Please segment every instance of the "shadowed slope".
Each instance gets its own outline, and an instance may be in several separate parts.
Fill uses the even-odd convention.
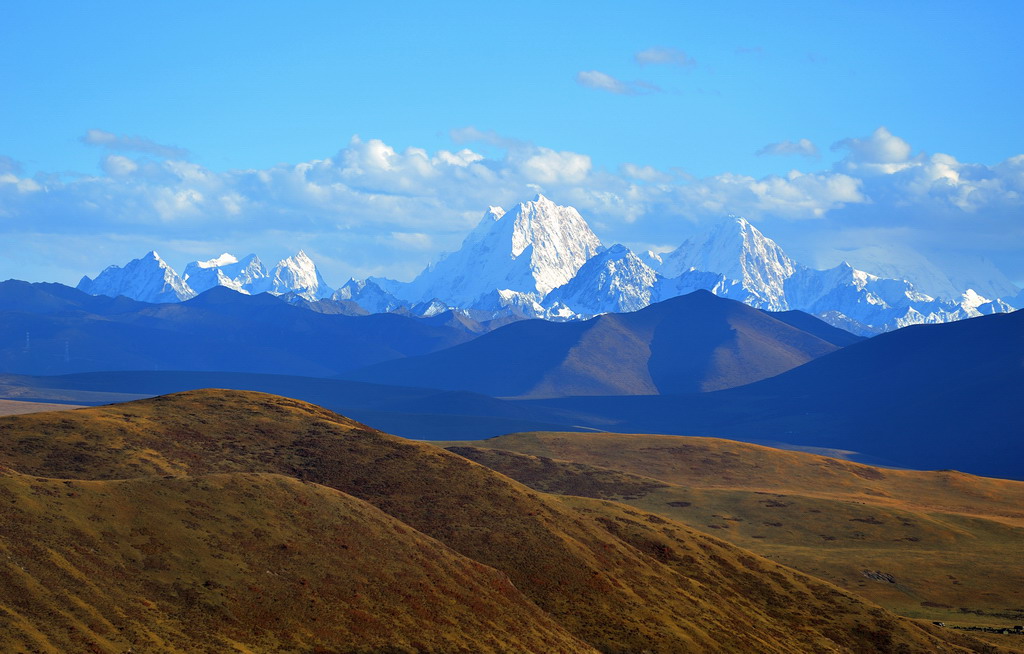
[[[0,647],[6,651],[78,652],[95,651],[225,652],[230,651],[433,652],[594,651],[562,629],[513,587],[505,575],[461,556],[361,500],[328,488],[277,475],[239,473],[196,477],[148,478],[120,481],[64,481],[28,477],[8,470],[0,474]]]
[[[454,454],[426,444],[403,441],[305,403],[255,393],[199,391],[114,406],[0,419],[0,460],[35,476],[119,478],[158,474],[190,475],[237,471],[274,472],[312,481],[355,495],[466,556],[507,573],[517,588],[570,632],[602,651],[743,651],[774,652],[817,651],[956,651],[945,634],[932,634],[823,583],[656,516],[614,504],[579,498],[561,500],[540,494]]]
[[[669,397],[567,398],[528,401],[527,406],[547,410],[565,410],[612,420],[610,430],[639,433],[670,433],[785,442],[789,444],[849,450],[904,466],[926,469],[957,469],[988,476],[1024,480],[1020,460],[1024,458],[1019,403],[1024,394],[1024,310],[943,324],[911,326],[854,344],[769,379],[713,393]]]
[[[496,396],[549,397],[576,395],[627,395],[708,391],[738,386],[781,373],[837,349],[835,345],[738,302],[717,297],[703,290],[652,305],[634,313],[603,315],[581,323],[526,321],[509,325],[464,344],[425,355],[377,364],[345,376],[352,379],[387,384],[398,383],[456,390],[471,390]]]
[[[27,374],[52,374],[112,370],[192,370],[254,372],[319,376],[329,376],[389,359],[426,353],[470,340],[477,334],[459,324],[432,324],[413,318],[391,314],[363,316],[327,315],[288,304],[284,299],[267,294],[245,295],[219,285],[183,303],[151,304],[120,298],[99,298],[56,284],[30,284],[13,280],[0,283],[0,371]]]

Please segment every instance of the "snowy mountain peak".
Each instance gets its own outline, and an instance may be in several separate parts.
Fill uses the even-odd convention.
[[[93,295],[103,295],[114,297],[121,295],[140,301],[157,303],[182,301],[194,297],[196,293],[168,264],[161,259],[156,251],[150,251],[140,258],[131,261],[122,267],[115,265],[109,266],[94,279],[84,276],[78,285],[78,289]]]
[[[267,270],[255,254],[250,254],[240,261],[234,256],[227,252],[218,257],[204,261],[194,261],[188,264],[185,269],[184,279],[195,292],[201,293],[215,286],[224,286],[245,294],[262,292],[266,288],[257,288],[268,276]]]
[[[616,244],[589,259],[569,282],[553,290],[544,300],[550,316],[563,318],[573,315],[594,315],[612,312],[629,312],[638,310],[651,303],[653,290],[659,278],[658,274],[639,257],[623,245]]]
[[[294,255],[281,260],[269,274],[269,287],[266,291],[276,295],[292,292],[308,300],[314,300],[328,298],[333,294],[333,290],[327,286],[313,261],[302,249]]]
[[[499,289],[528,295],[538,301],[553,289],[568,282],[588,259],[600,250],[602,244],[576,209],[558,205],[539,194],[534,200],[522,202],[506,213],[497,207],[491,207],[464,241],[461,248],[431,264],[414,280],[400,291],[403,298],[414,303],[439,298],[455,306],[470,307],[481,297]]]
[[[742,288],[765,308],[772,310],[787,310],[783,283],[796,271],[796,265],[773,240],[765,236],[743,217],[730,216],[716,224],[702,236],[688,240],[675,250],[664,256],[659,272],[667,278],[677,277],[691,270],[718,273],[738,282]]]

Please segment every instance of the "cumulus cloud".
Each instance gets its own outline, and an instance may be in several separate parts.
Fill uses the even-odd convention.
[[[911,147],[905,140],[892,134],[886,127],[880,126],[869,136],[862,138],[847,138],[834,143],[831,148],[834,151],[846,150],[848,153],[844,161],[845,168],[852,169],[861,168],[867,171],[883,173],[892,173],[904,168],[910,157]]]
[[[187,159],[189,154],[187,150],[173,146],[163,145],[142,137],[119,135],[99,129],[91,129],[79,139],[87,145],[96,146],[118,152],[133,152],[146,154],[169,159]]]
[[[581,71],[576,76],[577,83],[586,87],[621,95],[638,95],[659,92],[660,88],[650,83],[642,81],[624,81],[597,70]]]
[[[669,65],[686,68],[696,66],[696,60],[690,57],[683,51],[679,49],[668,47],[652,47],[645,50],[638,52],[634,55],[634,60],[639,64],[643,65],[654,64]]]
[[[103,159],[103,175],[72,177],[37,175],[28,178],[12,164],[0,169],[0,263],[36,266],[51,257],[46,244],[77,240],[83,254],[98,258],[66,282],[156,248],[173,259],[175,243],[181,244],[179,267],[192,258],[208,258],[223,251],[255,252],[268,259],[311,245],[328,254],[336,269],[324,268],[329,283],[340,284],[347,276],[373,274],[409,279],[442,250],[453,250],[491,204],[507,208],[540,192],[560,203],[576,206],[607,242],[676,243],[728,212],[746,216],[797,254],[814,251],[820,241],[835,251],[838,242],[824,235],[886,233],[912,247],[933,248],[949,243],[1008,262],[1015,279],[1024,279],[1024,263],[1015,263],[1024,245],[1024,154],[992,166],[962,162],[949,154],[915,154],[906,142],[884,129],[838,142],[847,155],[830,169],[756,177],[729,172],[701,178],[627,162],[616,171],[598,168],[587,154],[549,148],[467,127],[460,146],[482,140],[501,149],[489,157],[464,146],[453,150],[397,149],[382,140],[354,137],[331,157],[261,169],[215,172],[191,162],[110,153]],[[212,249],[195,255],[200,240]],[[21,250],[36,242],[39,251]],[[5,274],[25,275],[14,268]]]
[[[771,155],[787,156],[790,155],[796,155],[815,158],[819,157],[819,150],[813,142],[806,138],[802,138],[797,141],[783,141],[766,145],[754,153],[758,156]]]

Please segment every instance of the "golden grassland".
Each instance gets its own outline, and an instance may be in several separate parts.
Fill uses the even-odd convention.
[[[196,651],[196,643],[240,651],[633,652],[1008,652],[965,635],[902,618],[814,576],[799,572],[651,511],[606,500],[540,492],[452,452],[383,434],[313,405],[258,393],[207,389],[118,405],[0,419],[0,465],[7,466],[0,494],[0,545],[7,592],[0,595],[0,624],[7,649],[85,651]],[[644,498],[669,487],[666,482],[633,479],[632,496]]]
[[[721,439],[650,435],[533,433],[504,436],[474,443],[445,443],[454,451],[546,492],[614,499],[688,525],[835,584],[904,615],[959,624],[1014,625],[1024,622],[1024,483],[979,477],[952,471],[927,472],[883,469],[806,453],[785,451]]]
[[[5,535],[0,541],[0,637],[3,651],[173,651],[177,652],[328,651],[463,651],[502,652],[507,650],[589,652],[593,649],[568,634],[513,587],[505,575],[459,555],[363,501],[334,490],[279,475],[245,473],[116,481],[87,481],[34,478],[10,471],[0,475],[0,513]]]
[[[13,415],[51,411],[70,410],[83,407],[81,405],[61,404],[12,400],[0,399],[0,416]]]

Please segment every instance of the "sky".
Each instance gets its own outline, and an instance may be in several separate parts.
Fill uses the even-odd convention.
[[[801,262],[821,268],[846,260],[924,256],[941,267],[988,260],[1018,285],[1024,284],[1024,116],[1024,2],[750,2],[422,3],[262,2],[36,2],[7,2],[0,36],[0,277],[69,283],[155,249],[180,272],[190,260],[254,252],[271,263],[302,248],[316,260],[330,285],[373,274],[408,280],[444,250],[453,250],[490,205],[509,207],[538,193],[578,208],[604,242],[664,252],[728,214],[744,215]]]

